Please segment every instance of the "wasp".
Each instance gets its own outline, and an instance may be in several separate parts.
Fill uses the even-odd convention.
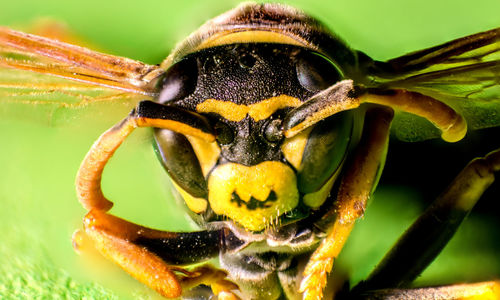
[[[137,104],[125,118],[99,137],[82,162],[76,181],[78,199],[88,212],[84,219],[84,231],[100,252],[141,282],[168,298],[205,299],[215,295],[220,299],[320,299],[332,296],[330,272],[357,220],[363,216],[368,200],[376,187],[384,166],[391,124],[398,123],[400,138],[410,140],[439,136],[450,143],[461,140],[469,129],[497,126],[500,122],[498,111],[500,67],[500,29],[490,30],[382,62],[350,48],[315,19],[294,8],[278,4],[246,3],[209,21],[184,41],[159,65],[149,65],[130,59],[108,55],[58,41],[5,28],[0,29],[0,63],[1,67],[52,75],[77,82],[84,86],[98,86],[111,91],[108,100],[125,98]],[[401,298],[441,296],[448,300],[472,296],[500,297],[498,281],[407,290],[408,285],[432,262],[494,179],[495,172],[500,171],[500,150],[496,150],[467,165],[449,186],[407,231],[365,281],[337,293],[338,297],[354,298],[391,297]],[[105,197],[101,187],[101,177],[106,164],[127,137],[138,127],[153,127],[155,151],[187,211],[200,229],[194,232],[170,232],[143,227],[108,213],[114,203]],[[199,264],[217,256],[220,265]],[[425,119],[425,130],[419,129]]]

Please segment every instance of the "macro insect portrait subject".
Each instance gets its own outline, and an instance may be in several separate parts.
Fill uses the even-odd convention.
[[[354,286],[348,286],[345,279],[329,275],[357,221],[361,218],[382,173],[392,128],[397,139],[413,141],[439,137],[448,142],[456,142],[464,138],[468,130],[499,125],[500,29],[492,29],[385,61],[374,60],[362,52],[352,49],[315,19],[300,11],[286,5],[246,3],[209,21],[177,46],[160,65],[150,65],[129,59],[104,54],[56,40],[4,28],[0,29],[0,47],[3,87],[2,101],[18,105],[47,106],[53,116],[61,108],[96,104],[124,103],[131,108],[118,123],[99,137],[83,160],[76,178],[77,195],[87,214],[84,219],[84,229],[73,236],[78,250],[82,239],[87,239],[105,256],[140,281],[165,297],[241,299],[395,298],[441,297],[445,299],[457,299],[475,296],[494,299],[499,297],[499,283],[493,278],[482,282],[413,289],[408,287],[441,251],[500,170],[500,150],[496,149],[466,166],[443,192],[409,228],[369,276]],[[102,174],[111,157],[132,132],[140,127],[154,127],[154,148],[159,161],[172,180],[180,201],[199,229],[191,231],[168,231],[151,229],[126,220],[108,212],[121,199],[107,198],[101,188]],[[23,91],[22,81],[31,76],[33,90],[44,86],[46,93]],[[77,97],[76,104],[56,97]],[[218,257],[218,265],[203,262]]]

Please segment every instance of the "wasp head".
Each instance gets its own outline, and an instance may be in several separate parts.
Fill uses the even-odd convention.
[[[338,114],[291,138],[284,138],[283,121],[291,111],[313,95],[339,81],[342,75],[338,68],[324,57],[307,49],[292,45],[269,43],[246,43],[225,45],[208,48],[191,54],[169,68],[163,80],[158,100],[163,104],[177,106],[204,116],[209,120],[216,138],[215,142],[209,143],[196,138],[165,130],[157,130],[156,137],[160,158],[190,209],[199,214],[211,211],[218,217],[228,218],[248,230],[259,231],[277,224],[298,207],[317,208],[324,202],[333,182],[333,176],[341,165],[348,147],[352,126],[352,117],[348,114]]]

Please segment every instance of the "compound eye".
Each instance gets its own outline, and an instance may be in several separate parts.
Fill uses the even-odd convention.
[[[310,91],[315,93],[325,89],[341,80],[342,75],[338,67],[326,58],[316,53],[310,52],[303,52],[299,57],[297,62],[296,69],[298,80],[303,87]]]
[[[282,127],[282,121],[279,119],[274,119],[267,123],[264,130],[264,136],[267,141],[271,143],[277,143],[281,141],[284,137]]]
[[[216,138],[220,145],[227,145],[234,141],[234,133],[231,127],[225,123],[220,121],[215,124],[214,128],[216,133]]]
[[[198,66],[195,58],[191,57],[183,60],[177,63],[168,69],[161,83],[161,91],[158,99],[160,103],[164,103],[185,98],[194,92],[197,84],[198,72]]]

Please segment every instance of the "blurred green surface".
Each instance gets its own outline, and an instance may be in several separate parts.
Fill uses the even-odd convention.
[[[0,244],[0,299],[153,299],[156,295],[113,267],[96,265],[94,272],[72,250],[70,239],[74,230],[81,227],[81,219],[85,212],[77,202],[74,190],[74,178],[80,162],[93,142],[113,121],[88,124],[92,116],[82,116],[63,128],[22,120],[13,120],[0,115],[0,168],[2,172],[0,183],[0,230],[3,234]],[[152,63],[159,63],[176,43],[208,19],[235,6],[238,1],[75,1],[35,1],[19,0],[3,2],[0,11],[0,24],[20,28],[40,17],[50,17],[66,22],[73,31],[107,52]],[[352,46],[378,59],[386,59],[462,36],[500,26],[500,1],[399,1],[395,0],[373,1],[305,1],[286,1],[304,9],[324,22]],[[105,171],[103,187],[106,195],[116,203],[112,213],[147,226],[171,230],[189,230],[189,224],[183,215],[177,211],[169,192],[170,186],[150,147],[151,141],[146,133],[137,133],[124,144]],[[381,187],[367,211],[365,219],[360,221],[339,261],[337,268],[349,273],[353,281],[363,278],[422,209],[419,190],[396,187]],[[500,275],[498,232],[499,222],[490,215],[472,215],[443,254],[418,281],[423,284],[485,279]]]

